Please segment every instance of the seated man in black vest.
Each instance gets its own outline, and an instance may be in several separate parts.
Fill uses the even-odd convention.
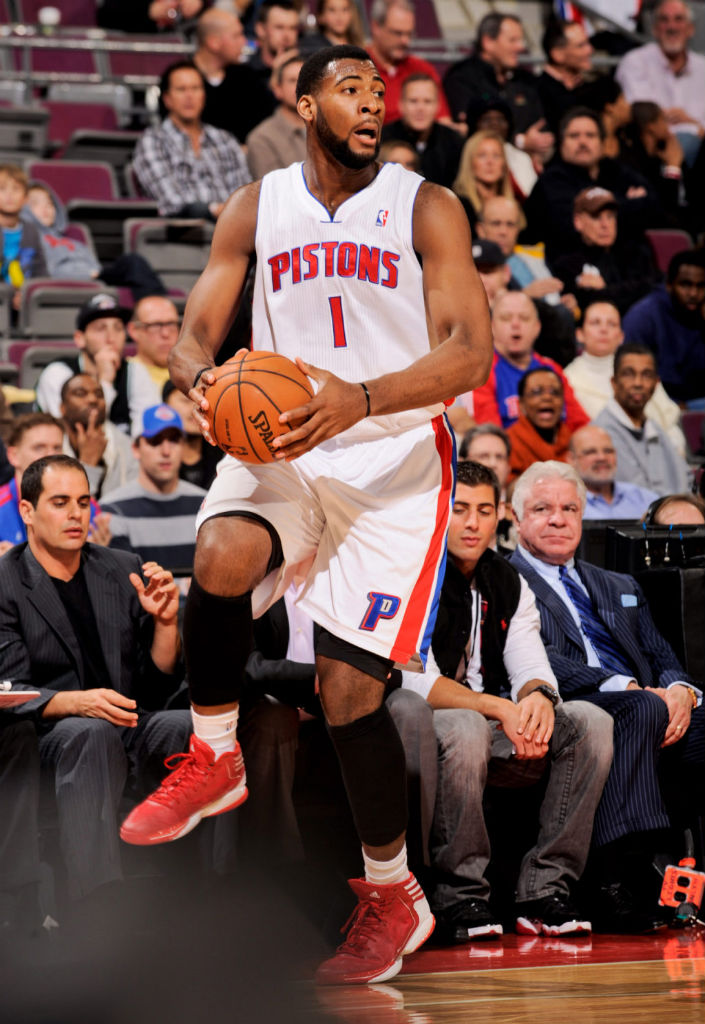
[[[437,917],[437,933],[447,942],[463,942],[500,937],[503,928],[489,904],[490,889],[486,875],[491,851],[483,810],[485,785],[518,788],[546,779],[537,842],[523,857],[516,892],[516,927],[519,934],[546,935],[585,934],[591,932],[591,921],[572,904],[571,889],[585,868],[595,811],[612,761],[612,728],[608,716],[583,701],[563,704],[539,634],[539,616],[530,590],[512,567],[492,549],[498,518],[499,486],[493,470],[471,461],[460,464],[448,540],[449,558],[426,670],[421,675],[403,671],[403,685],[387,699],[405,748],[408,772],[420,771],[422,799],[435,795],[430,851],[434,879],[432,905]]]

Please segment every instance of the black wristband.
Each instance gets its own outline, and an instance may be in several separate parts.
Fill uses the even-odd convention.
[[[366,399],[366,409],[365,418],[370,416],[371,407],[370,406],[370,396],[369,391],[366,384],[361,382],[360,385],[364,392]]]
[[[192,388],[196,388],[201,377],[203,373],[212,369],[212,366],[203,366],[197,373],[192,384]]]

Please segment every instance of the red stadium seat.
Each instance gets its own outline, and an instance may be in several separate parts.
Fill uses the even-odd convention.
[[[684,250],[693,248],[693,242],[691,237],[687,232],[677,229],[647,229],[644,233],[651,248],[657,265],[662,272],[666,273],[670,260],[675,254]]]
[[[119,199],[119,192],[113,168],[109,164],[98,162],[80,162],[56,160],[42,161],[34,160],[25,165],[30,178],[37,179],[50,186],[64,203],[77,199],[96,201],[107,201]]]
[[[118,129],[118,121],[114,107],[108,104],[80,103],[49,100],[42,104],[49,112],[48,136],[51,143],[57,143],[66,144],[74,133],[81,130],[114,131]]]

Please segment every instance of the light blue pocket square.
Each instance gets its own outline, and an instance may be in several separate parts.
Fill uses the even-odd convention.
[[[638,601],[636,595],[632,594],[621,594],[621,601],[622,607],[633,607],[637,606]]]

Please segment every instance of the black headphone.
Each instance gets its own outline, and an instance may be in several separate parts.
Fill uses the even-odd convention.
[[[643,525],[648,526],[659,525],[655,523],[655,518],[662,505],[672,496],[668,495],[657,498],[651,502],[644,515],[643,520]]]

